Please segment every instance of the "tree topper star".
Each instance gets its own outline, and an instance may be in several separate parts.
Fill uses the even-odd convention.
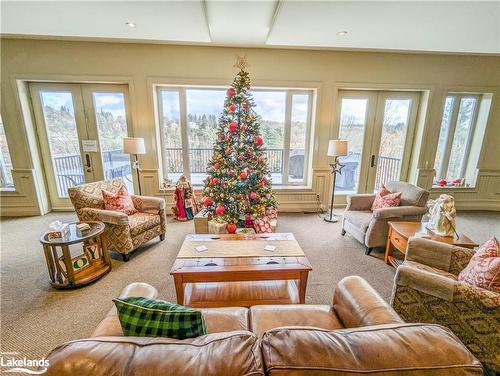
[[[239,68],[241,72],[242,71],[246,70],[249,66],[247,58],[247,57],[246,53],[243,57],[238,55],[236,55],[236,63],[232,67]]]

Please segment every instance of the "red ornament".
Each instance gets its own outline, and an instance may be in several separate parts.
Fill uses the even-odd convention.
[[[268,184],[268,180],[266,178],[262,178],[264,179],[261,179],[260,183],[263,187],[264,186]]]
[[[213,204],[213,200],[211,198],[207,197],[206,196],[203,200],[204,207],[205,206],[211,206]]]
[[[246,179],[248,175],[246,171],[244,171],[239,174],[241,175],[239,175],[241,180],[245,180]]]
[[[238,155],[237,158],[239,160],[243,160],[244,158],[244,156],[242,155]]]
[[[218,178],[212,178],[210,181],[210,185],[214,186],[215,185],[218,183]]]
[[[234,233],[236,232],[237,226],[233,223],[229,223],[228,225],[227,223],[226,229],[228,232],[229,233]]]
[[[213,164],[213,168],[215,169],[219,169],[220,165],[218,162],[216,162]]]
[[[237,107],[235,104],[232,104],[227,107],[227,111],[231,113],[236,111]]]
[[[248,151],[247,155],[248,155],[249,158],[253,158],[254,156],[254,155],[253,151]]]
[[[225,150],[225,154],[228,155],[230,155],[232,152],[230,148],[229,148]]]
[[[258,196],[255,192],[251,192],[249,195],[249,197],[251,200],[255,200],[259,197]]]
[[[238,128],[238,126],[236,122],[233,122],[229,123],[228,127],[229,131],[231,131],[232,132],[237,130]]]
[[[222,206],[217,206],[215,210],[215,213],[218,215],[223,215],[225,212],[225,208]]]
[[[219,139],[222,140],[226,139],[225,138],[225,134],[224,133],[220,133],[219,135]]]
[[[263,143],[263,138],[260,136],[256,136],[254,140],[254,141],[257,146],[261,146]]]
[[[244,122],[240,127],[241,132],[242,131],[246,131],[248,127],[247,126]]]
[[[442,187],[446,186],[447,182],[446,179],[442,179],[438,181],[437,184],[441,187]]]
[[[235,95],[236,93],[236,92],[233,88],[229,88],[227,91],[227,96],[231,97]]]

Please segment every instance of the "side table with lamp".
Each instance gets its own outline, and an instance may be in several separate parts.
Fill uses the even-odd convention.
[[[332,192],[330,210],[329,214],[325,215],[324,220],[333,223],[338,222],[338,218],[334,213],[334,198],[335,194],[336,174],[341,172],[341,171],[344,166],[339,162],[338,157],[347,155],[348,145],[346,140],[330,140],[329,143],[327,155],[330,157],[334,157],[334,162],[329,164],[332,169],[333,182],[332,185]]]
[[[123,152],[125,153],[134,155],[135,159],[131,167],[137,171],[137,176],[139,192],[139,195],[142,195],[141,183],[140,172],[141,171],[139,162],[138,155],[146,154],[144,138],[131,137],[124,137],[123,140]]]

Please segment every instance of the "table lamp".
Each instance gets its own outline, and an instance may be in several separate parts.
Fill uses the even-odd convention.
[[[341,172],[344,165],[340,164],[337,157],[347,155],[348,145],[347,140],[330,140],[329,142],[327,155],[330,157],[334,157],[334,162],[329,164],[332,169],[333,181],[330,211],[329,215],[327,214],[324,218],[325,221],[334,223],[339,221],[338,220],[337,216],[333,214],[334,208],[334,201],[336,178],[336,174]]]
[[[131,154],[135,156],[134,161],[131,168],[136,169],[137,173],[139,193],[139,195],[142,195],[140,173],[140,167],[138,157],[139,154],[146,154],[144,138],[129,137],[125,137],[123,140],[123,152],[127,154]]]

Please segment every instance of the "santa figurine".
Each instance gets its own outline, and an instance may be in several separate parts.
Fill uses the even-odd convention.
[[[254,226],[253,220],[251,218],[250,214],[247,213],[245,216],[245,228],[253,228]]]
[[[185,221],[193,219],[197,211],[196,201],[194,192],[192,188],[191,184],[183,174],[179,179],[176,185],[174,193],[174,198],[175,206],[173,209],[175,219],[181,221]]]

